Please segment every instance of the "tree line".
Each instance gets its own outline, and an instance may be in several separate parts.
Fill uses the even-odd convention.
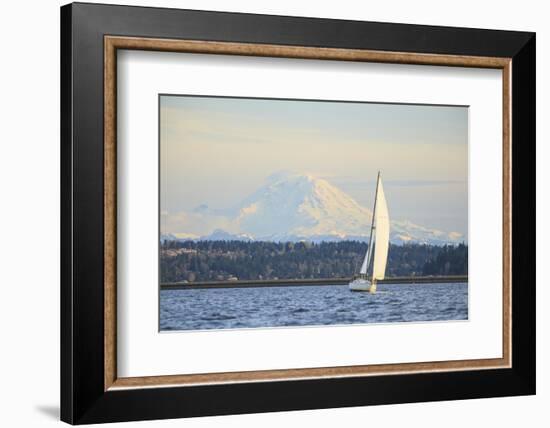
[[[358,272],[369,244],[357,241],[323,242],[319,243],[303,242],[191,241],[166,241],[161,243],[160,254],[160,262],[161,282],[183,282],[233,280],[290,279],[334,278],[349,277]],[[457,275],[466,275],[468,271],[468,246],[463,243],[457,245],[446,245],[442,246],[419,244],[390,245],[386,276]]]

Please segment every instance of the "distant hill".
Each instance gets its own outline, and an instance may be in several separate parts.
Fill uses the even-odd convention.
[[[168,241],[161,245],[160,267],[161,271],[161,282],[245,280],[338,278],[349,277],[356,273],[365,255],[368,243],[353,241],[325,242],[317,244],[309,242],[292,243],[229,241]],[[468,247],[464,244],[441,246],[418,244],[390,245],[386,276],[459,275],[468,275]]]

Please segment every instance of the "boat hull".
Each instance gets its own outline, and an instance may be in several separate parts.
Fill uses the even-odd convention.
[[[365,291],[373,293],[376,291],[376,285],[365,279],[364,279],[359,278],[355,279],[349,283],[349,289],[352,291]]]

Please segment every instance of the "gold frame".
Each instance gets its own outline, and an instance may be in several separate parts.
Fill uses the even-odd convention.
[[[511,185],[512,181],[511,154],[511,58],[447,55],[291,46],[223,42],[106,36],[104,40],[104,390],[134,388],[227,383],[320,378],[353,377],[375,375],[504,368],[511,368],[511,272]],[[503,358],[353,366],[215,373],[121,378],[117,377],[116,358],[116,190],[116,80],[116,53],[120,49],[273,57],[368,62],[469,67],[501,69],[503,74],[503,326]]]

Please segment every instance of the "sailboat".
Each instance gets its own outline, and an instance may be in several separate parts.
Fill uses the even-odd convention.
[[[359,274],[355,276],[349,284],[350,291],[368,291],[375,294],[377,286],[377,281],[384,279],[385,275],[389,245],[389,240],[390,224],[387,204],[383,188],[380,172],[378,172],[376,189],[368,249],[362,264]]]

